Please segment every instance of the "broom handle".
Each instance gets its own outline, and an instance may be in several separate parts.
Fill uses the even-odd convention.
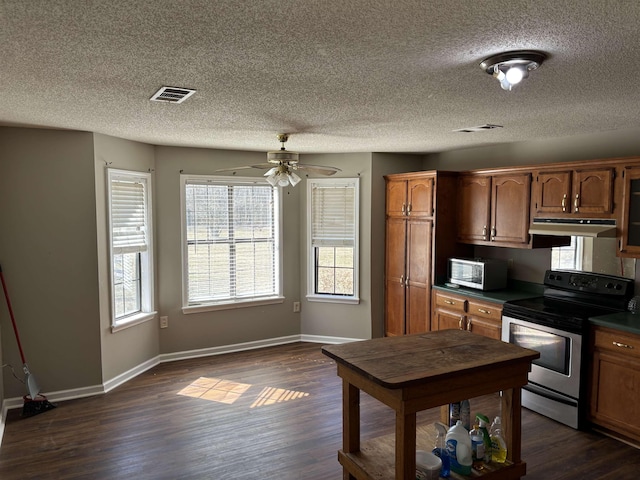
[[[0,277],[7,305],[15,334],[19,350],[23,364],[27,364],[25,358],[21,344],[17,327],[14,316],[13,311],[8,292],[6,285],[5,279],[3,274],[1,264],[0,267]]]

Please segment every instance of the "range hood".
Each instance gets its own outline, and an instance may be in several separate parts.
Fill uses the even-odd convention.
[[[547,219],[535,218],[532,223],[529,230],[529,235],[566,236],[603,237],[616,237],[616,224],[615,220],[603,219],[573,219],[569,218],[553,219]]]

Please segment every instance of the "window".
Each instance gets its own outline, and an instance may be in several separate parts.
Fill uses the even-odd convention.
[[[280,219],[279,189],[271,186],[263,180],[221,177],[195,176],[182,175],[183,212],[184,294],[185,312],[208,310],[260,303],[282,302],[280,276],[281,264],[279,240],[280,236]]]
[[[152,232],[151,223],[151,185],[150,174],[109,169],[108,178],[111,266],[112,327],[116,329],[126,324],[134,324],[154,317],[153,292]]]
[[[552,247],[551,264],[551,269],[574,270],[582,270],[583,266],[583,237],[571,236],[571,245],[560,247]]]
[[[308,275],[308,293],[307,298],[311,300],[350,303],[359,303],[358,281],[359,179],[312,179],[307,182],[309,264]]]

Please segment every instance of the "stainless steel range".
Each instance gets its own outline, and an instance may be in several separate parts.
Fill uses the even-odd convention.
[[[587,349],[588,318],[600,315],[624,311],[633,295],[634,280],[602,274],[555,270],[547,270],[544,281],[544,296],[504,303],[502,321],[502,340],[541,352],[541,357],[533,362],[528,385],[522,388],[522,406],[574,428],[583,428],[587,409],[587,362],[585,357]]]

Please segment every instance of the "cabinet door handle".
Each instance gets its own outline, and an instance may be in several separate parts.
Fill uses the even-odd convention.
[[[577,214],[579,211],[579,193],[577,193],[575,197],[574,204],[574,210]]]
[[[478,311],[481,313],[489,315],[491,314],[491,311],[481,308],[478,308]]]
[[[484,240],[486,240],[487,234],[487,226],[485,225],[483,226],[482,235]]]
[[[400,282],[401,286],[405,287],[405,278],[403,274],[400,278]]]
[[[618,342],[614,341],[613,340],[613,345],[619,347],[623,348],[632,349],[634,348],[634,346]]]
[[[411,215],[410,214],[412,210],[412,205],[410,202],[407,207],[407,215]]]
[[[562,208],[562,212],[566,212],[566,206],[567,194],[564,194],[562,200],[561,204]]]
[[[447,299],[445,299],[444,302],[445,303],[449,305],[455,305],[455,302]]]
[[[495,226],[492,226],[491,231],[491,240],[494,241],[496,237],[496,230]]]
[[[464,330],[465,329],[464,326],[464,319],[461,317],[459,321],[459,328],[460,330]]]
[[[401,211],[404,216],[406,213],[406,205],[404,202],[402,205]]]

